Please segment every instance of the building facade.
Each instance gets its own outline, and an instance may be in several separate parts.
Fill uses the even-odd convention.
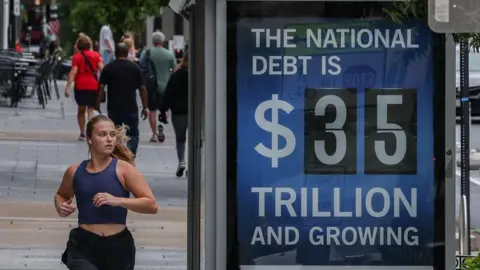
[[[159,16],[155,17],[151,17],[146,20],[146,43],[147,47],[152,47],[152,42],[150,36],[154,31],[159,30],[163,32],[167,40],[171,40],[176,35],[183,35],[187,44],[188,42],[189,30],[188,25],[188,21],[184,19],[179,15],[175,13],[172,9],[168,7],[164,7],[161,11]]]
[[[45,31],[44,27],[48,25],[46,20],[47,6],[51,4],[55,4],[56,0],[1,0],[3,4],[0,7],[0,15],[2,19],[0,23],[1,28],[0,45],[2,49],[12,48],[16,38],[25,46],[34,47],[38,46]],[[176,35],[183,35],[187,44],[189,33],[188,22],[168,7],[163,7],[158,17],[151,17],[146,20],[146,35],[145,39],[147,47],[152,47],[150,35],[156,30],[161,30],[169,41]],[[19,3],[20,7],[20,16],[15,16],[13,12],[15,3]]]
[[[47,15],[50,5],[55,4],[56,0],[2,0],[2,4],[0,7],[0,13],[2,17],[0,24],[1,28],[0,43],[2,49],[13,48],[16,40],[25,46],[31,47],[35,47],[39,45],[46,31],[44,28],[48,26]]]

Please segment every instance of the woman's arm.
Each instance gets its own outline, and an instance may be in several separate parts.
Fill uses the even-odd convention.
[[[69,74],[68,80],[65,93],[69,93],[70,91],[71,86],[75,80],[76,75],[78,71],[78,54],[77,54],[72,57],[72,66],[71,70]]]
[[[103,62],[100,61],[98,64],[98,69],[101,73],[103,70],[104,66]]]
[[[134,196],[136,198],[122,198],[120,206],[132,211],[140,213],[151,214],[156,214],[158,209],[158,205],[155,197],[152,191],[146,181],[143,175],[139,172],[137,168],[127,162],[119,160],[118,164],[120,168],[120,174],[124,181],[126,189],[130,191]]]
[[[98,64],[98,71],[101,72],[102,72],[104,68],[104,64],[101,56],[98,52],[97,54],[98,60],[97,58]]]
[[[162,113],[167,112],[170,108],[171,101],[172,97],[171,97],[175,90],[177,89],[178,85],[178,74],[176,70],[170,77],[167,83],[163,97],[161,106],[160,110]]]
[[[70,205],[74,196],[73,179],[75,173],[78,167],[78,164],[69,166],[65,172],[61,183],[59,188],[54,196],[54,204],[56,209],[60,216],[67,216],[75,211],[75,207]]]
[[[69,91],[71,87],[71,86],[75,80],[76,75],[78,71],[78,66],[72,66],[71,70],[69,74],[68,80],[66,88],[66,91]]]

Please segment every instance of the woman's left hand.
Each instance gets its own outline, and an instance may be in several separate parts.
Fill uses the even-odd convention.
[[[97,207],[99,207],[103,205],[117,206],[121,206],[122,204],[122,198],[116,197],[108,193],[97,193],[93,198],[93,204]]]

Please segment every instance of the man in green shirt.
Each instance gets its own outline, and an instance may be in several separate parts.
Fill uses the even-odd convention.
[[[165,89],[170,76],[176,66],[176,60],[174,54],[163,47],[165,41],[165,37],[163,33],[159,31],[157,31],[152,34],[152,39],[153,47],[147,50],[143,50],[140,57],[140,66],[145,67],[149,66],[148,57],[153,64],[155,71],[157,83],[157,87],[156,91],[149,89],[149,95],[148,99],[149,107],[149,121],[153,134],[149,142],[162,142],[165,140],[165,136],[163,132],[163,123],[159,122],[157,130],[157,112],[161,107],[162,100]],[[149,52],[149,56],[147,56],[147,52]]]

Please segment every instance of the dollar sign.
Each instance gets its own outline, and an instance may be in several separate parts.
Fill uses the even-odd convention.
[[[265,157],[271,158],[272,168],[277,168],[279,159],[289,156],[295,150],[296,140],[294,133],[288,128],[279,124],[279,111],[280,109],[289,114],[294,108],[292,105],[285,101],[278,99],[278,94],[273,94],[271,100],[265,101],[258,105],[255,111],[255,120],[258,126],[264,130],[271,133],[272,139],[272,149],[267,148],[261,142],[254,148],[257,152]],[[286,141],[285,148],[279,149],[278,140],[279,136],[284,137]],[[265,120],[265,113],[267,110],[271,110],[271,121]]]

